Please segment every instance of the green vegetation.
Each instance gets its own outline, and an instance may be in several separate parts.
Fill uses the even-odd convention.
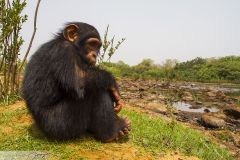
[[[20,94],[21,93],[14,93],[16,94],[6,95],[4,98],[0,99],[0,105],[9,106],[7,105],[14,104],[16,101],[21,100],[22,100],[22,98]]]
[[[128,116],[131,120],[134,125],[133,128],[133,132],[130,139],[132,139],[133,143],[139,146],[145,147],[145,149],[154,153],[158,153],[162,151],[173,150],[177,150],[188,155],[193,155],[203,159],[232,159],[227,151],[219,147],[215,144],[211,142],[204,136],[199,133],[174,122],[170,122],[168,123],[159,118],[149,118],[148,116],[138,113],[129,111],[125,111],[124,114]]]
[[[221,133],[220,133],[215,136],[219,139],[220,139],[224,141],[232,141],[232,137],[227,133],[223,133],[225,132]]]
[[[103,64],[105,62],[110,62],[111,57],[113,56],[120,46],[125,40],[125,38],[120,39],[122,40],[117,41],[117,44],[115,44],[115,36],[114,36],[111,38],[108,37],[109,31],[109,25],[108,25],[103,37],[105,38],[103,38],[102,51],[99,53],[98,58],[98,64],[101,68],[101,64]]]
[[[116,76],[122,77],[143,78],[150,78],[159,79],[174,80],[189,81],[212,82],[231,82],[240,83],[240,56],[226,56],[228,57],[216,58],[204,59],[199,57],[187,62],[177,62],[177,60],[168,60],[162,65],[155,65],[151,59],[146,59],[137,65],[133,66],[130,66],[121,61],[117,63],[105,63],[105,68],[110,71]]]
[[[217,59],[207,59],[197,58],[191,61],[186,62],[177,64],[175,68],[174,67],[175,73],[175,77],[176,77],[182,80],[189,80],[210,81],[227,81],[240,82],[240,56],[227,56],[229,57],[225,57]]]
[[[0,0],[0,7],[1,10],[0,15],[0,100],[7,102],[9,101],[9,97],[13,97],[15,95],[20,93],[20,85],[21,79],[20,79],[22,71],[22,66],[24,65],[24,61],[21,63],[19,55],[20,48],[24,41],[20,34],[22,27],[24,23],[27,19],[27,15],[23,15],[22,12],[26,5],[26,1],[16,0],[11,1],[5,0]]]
[[[0,150],[3,151],[16,150],[43,151],[47,152],[49,156],[55,159],[70,159],[68,158],[79,159],[84,158],[83,153],[88,151],[93,156],[100,152],[102,153],[114,150],[115,146],[119,151],[119,148],[122,144],[134,147],[139,151],[142,156],[149,155],[156,158],[162,153],[170,151],[178,151],[187,155],[195,156],[204,159],[225,159],[223,160],[233,159],[227,151],[211,141],[203,135],[189,128],[183,126],[175,122],[167,122],[155,117],[152,118],[147,115],[128,110],[123,110],[120,115],[126,116],[132,121],[132,130],[128,138],[123,139],[117,143],[103,144],[94,140],[92,137],[88,136],[72,141],[60,142],[47,140],[32,123],[31,119],[24,104],[16,104],[7,108],[2,106],[0,108],[1,112],[0,119]]]

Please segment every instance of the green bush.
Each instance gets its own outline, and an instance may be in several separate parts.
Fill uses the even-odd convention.
[[[154,64],[153,60],[149,59],[145,59],[140,63],[134,66],[130,66],[121,61],[117,63],[104,63],[105,68],[111,72],[116,76],[127,77],[137,78],[168,79],[174,80],[193,81],[205,81],[209,82],[214,81],[234,82],[239,83],[240,81],[240,56],[226,56],[228,57],[205,59],[198,57],[192,60],[185,62],[180,63],[175,60],[168,60],[162,65],[158,65]]]

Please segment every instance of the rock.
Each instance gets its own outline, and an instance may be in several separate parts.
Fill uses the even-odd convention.
[[[200,105],[204,104],[202,102],[198,101],[196,101],[196,104]]]
[[[225,126],[226,125],[225,121],[221,118],[215,117],[212,115],[204,114],[203,116],[202,114],[201,120],[202,124],[207,127],[212,128],[221,128]]]
[[[142,103],[137,103],[134,105],[141,108],[145,108],[145,105]]]
[[[157,94],[157,92],[155,91],[150,91],[151,94]]]
[[[157,96],[155,95],[148,95],[146,98],[145,96],[145,100],[150,101],[157,100]]]
[[[138,91],[138,88],[134,86],[132,86],[128,88],[125,89],[128,91]]]
[[[163,101],[166,99],[163,95],[158,95],[157,99]]]
[[[148,103],[146,106],[146,108],[154,112],[164,114],[167,112],[167,109],[165,105],[158,103]]]
[[[182,98],[182,100],[187,101],[193,101],[193,97],[191,96],[186,96]]]
[[[203,107],[198,105],[197,105],[193,105],[188,108],[190,109],[198,109]]]
[[[216,95],[218,98],[222,98],[226,97],[223,91],[218,91],[217,90]]]
[[[206,93],[208,94],[207,95],[210,97],[216,97],[217,95],[214,91],[210,91]]]
[[[186,91],[182,93],[182,96],[191,96],[193,95],[189,92]]]
[[[204,90],[208,92],[217,92],[217,90],[213,87],[209,86],[204,89]]]
[[[183,92],[181,96],[182,98],[182,100],[187,101],[193,101],[193,98],[191,93],[186,91],[184,92]]]
[[[207,92],[207,95],[210,97],[214,97],[220,99],[224,99],[226,96],[223,91],[215,90],[211,90]]]
[[[166,89],[170,87],[170,82],[163,82],[161,85],[161,87]]]
[[[196,86],[197,85],[193,83],[189,85],[191,86],[192,87]]]
[[[217,102],[213,102],[212,105],[217,106],[221,106],[221,103]]]

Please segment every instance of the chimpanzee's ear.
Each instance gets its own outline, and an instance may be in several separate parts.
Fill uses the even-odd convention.
[[[71,42],[73,42],[77,39],[78,33],[77,32],[79,28],[77,25],[73,24],[70,24],[66,26],[63,32],[63,35],[65,39]]]

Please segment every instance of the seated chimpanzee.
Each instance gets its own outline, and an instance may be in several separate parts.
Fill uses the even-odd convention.
[[[32,115],[37,125],[48,137],[60,140],[65,140],[79,137],[84,133],[88,131],[93,133],[94,137],[101,141],[106,142],[117,140],[123,136],[128,134],[130,130],[130,124],[128,120],[120,117],[116,114],[121,110],[123,103],[120,97],[117,85],[113,76],[109,73],[95,66],[97,57],[102,44],[98,31],[92,26],[86,23],[74,22],[66,24],[63,30],[59,33],[51,40],[40,47],[31,58],[26,67],[26,71],[23,83],[22,93],[28,108]]]

